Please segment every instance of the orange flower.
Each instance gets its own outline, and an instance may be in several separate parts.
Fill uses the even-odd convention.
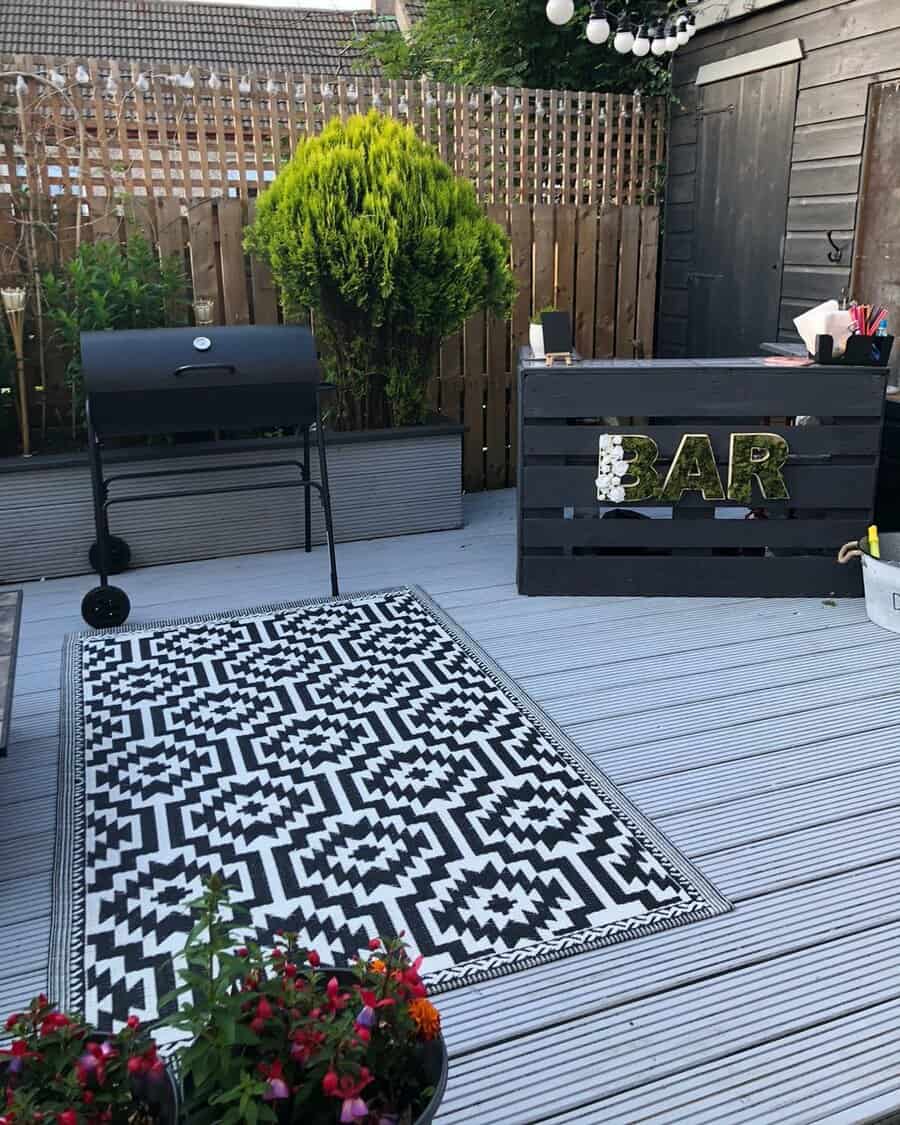
[[[369,961],[369,968],[376,973],[384,973],[386,970],[386,965],[384,961],[378,958],[374,958]]]
[[[439,1034],[441,1024],[440,1015],[437,1009],[427,998],[421,997],[412,1001],[409,1006],[409,1013],[421,1037],[427,1040],[433,1039]]]

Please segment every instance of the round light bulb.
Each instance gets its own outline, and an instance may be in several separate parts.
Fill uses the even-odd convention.
[[[667,50],[665,38],[654,38],[651,43],[651,52],[656,57],[660,57],[664,55]]]
[[[628,31],[618,31],[615,36],[613,42],[613,46],[616,51],[621,54],[626,54],[631,52],[635,42],[635,38],[632,32]]]
[[[678,46],[678,41],[674,27],[671,26],[666,29],[665,48],[667,52],[674,52]]]
[[[604,18],[592,18],[588,22],[586,29],[586,34],[588,39],[592,44],[601,45],[609,39],[611,32],[611,28],[609,22]]]
[[[688,31],[690,38],[693,38],[696,33],[697,29],[694,17],[692,13],[688,16]]]
[[[690,40],[691,37],[688,29],[688,25],[686,21],[682,21],[677,25],[676,32],[676,37],[678,45],[682,46],[687,44]]]
[[[546,14],[549,21],[556,25],[561,26],[569,22],[573,18],[575,7],[574,0],[548,0],[546,7]]]
[[[642,26],[639,30],[634,42],[632,49],[633,54],[637,57],[644,57],[650,52],[651,44],[649,39],[646,34],[645,30]]]

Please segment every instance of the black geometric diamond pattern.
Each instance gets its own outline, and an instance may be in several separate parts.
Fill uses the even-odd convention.
[[[95,1020],[121,1019],[128,1010],[151,1018],[172,981],[189,919],[183,904],[199,893],[204,875],[221,870],[249,908],[257,937],[290,927],[327,962],[344,963],[374,934],[403,931],[425,957],[433,989],[438,991],[722,911],[729,907],[472,643],[417,591],[404,589],[198,622],[79,637],[80,721],[71,767],[84,772],[84,808],[74,808],[73,890],[85,896],[67,945],[75,954],[68,998]]]

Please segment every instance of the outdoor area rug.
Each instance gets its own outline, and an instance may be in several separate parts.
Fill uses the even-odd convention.
[[[344,964],[374,936],[405,932],[412,951],[423,953],[431,991],[441,992],[723,912],[730,906],[458,626],[419,589],[404,588],[68,637],[64,654],[62,734],[50,986],[59,1003],[103,1024],[132,1012],[150,1019],[175,983],[176,959],[191,923],[184,904],[199,895],[203,875],[221,871],[237,888],[261,941],[278,929],[292,930],[328,964]]]

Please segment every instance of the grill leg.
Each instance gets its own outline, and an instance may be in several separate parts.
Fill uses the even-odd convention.
[[[328,479],[325,443],[321,416],[319,416],[316,427],[317,435],[317,442],[320,470],[321,491],[329,553],[332,595],[337,596],[339,591],[335,552],[329,483]]]
[[[107,515],[105,504],[106,496],[106,488],[103,478],[101,449],[99,440],[89,425],[89,457],[92,485],[95,523],[97,542],[97,568],[101,587],[108,586],[109,570],[109,533]]]
[[[304,498],[305,550],[308,554],[311,550],[311,490],[308,486],[303,488]],[[310,471],[310,446],[309,429],[307,425],[304,429],[303,452],[303,478],[305,482],[309,482],[311,478]]]

